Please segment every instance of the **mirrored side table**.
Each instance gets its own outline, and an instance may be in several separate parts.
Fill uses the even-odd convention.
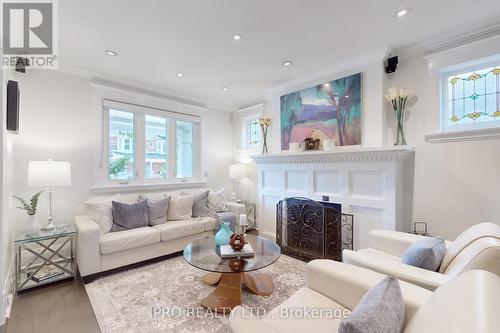
[[[245,214],[247,215],[247,219],[248,225],[246,228],[247,231],[256,229],[257,223],[256,205],[257,204],[242,200],[238,202],[236,202],[245,206]]]
[[[77,267],[75,259],[75,242],[77,233],[76,228],[72,225],[56,226],[55,230],[45,231],[40,231],[35,233],[21,234],[15,239],[15,285],[16,293],[20,291],[47,284],[57,281],[70,278],[76,279],[77,275]]]

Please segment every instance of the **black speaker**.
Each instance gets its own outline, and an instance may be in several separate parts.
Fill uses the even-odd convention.
[[[8,131],[18,132],[19,128],[19,99],[20,95],[19,91],[18,82],[16,81],[9,80],[7,84],[7,104],[6,127]]]
[[[396,71],[398,62],[398,57],[396,56],[392,57],[387,59],[387,63],[386,70],[385,68],[386,73],[392,73]]]

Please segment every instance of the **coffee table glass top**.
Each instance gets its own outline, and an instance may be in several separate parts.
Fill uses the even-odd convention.
[[[224,273],[230,273],[234,272],[229,265],[232,259],[221,259],[219,246],[216,246],[214,236],[208,236],[196,240],[185,247],[183,254],[185,260],[193,266],[206,271]],[[251,245],[256,255],[252,258],[245,258],[243,266],[238,272],[247,272],[261,269],[277,261],[281,254],[281,249],[275,242],[258,236],[246,234],[245,237],[246,241]]]

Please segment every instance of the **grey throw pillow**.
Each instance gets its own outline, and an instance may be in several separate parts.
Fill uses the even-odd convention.
[[[155,200],[148,199],[141,195],[138,198],[138,202],[142,201],[147,200],[148,213],[148,217],[149,225],[153,226],[168,222],[167,221],[167,214],[170,200],[170,196],[163,199]]]
[[[427,238],[413,243],[403,254],[401,258],[401,263],[413,266],[432,271],[437,271],[439,268],[446,252],[446,245],[444,239],[432,238]]]
[[[381,281],[367,292],[349,316],[341,321],[337,333],[401,333],[404,325],[405,310],[405,306],[398,280],[392,277],[387,277]]]
[[[207,190],[195,196],[194,199],[192,210],[192,217],[201,217],[204,212],[208,207],[208,199],[209,191]]]
[[[138,203],[132,204],[127,204],[115,201],[112,201],[113,217],[113,223],[112,227],[110,231],[113,232],[120,231],[142,227],[148,226],[148,214],[147,199]]]

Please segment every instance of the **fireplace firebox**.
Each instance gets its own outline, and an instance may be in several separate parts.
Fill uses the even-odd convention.
[[[309,261],[315,259],[330,259],[338,261],[342,261],[342,249],[353,249],[353,215],[342,213],[340,204],[325,202],[320,202],[305,198],[287,198],[278,202],[277,206],[276,225],[276,240],[278,244],[282,249],[282,253],[302,260]]]

